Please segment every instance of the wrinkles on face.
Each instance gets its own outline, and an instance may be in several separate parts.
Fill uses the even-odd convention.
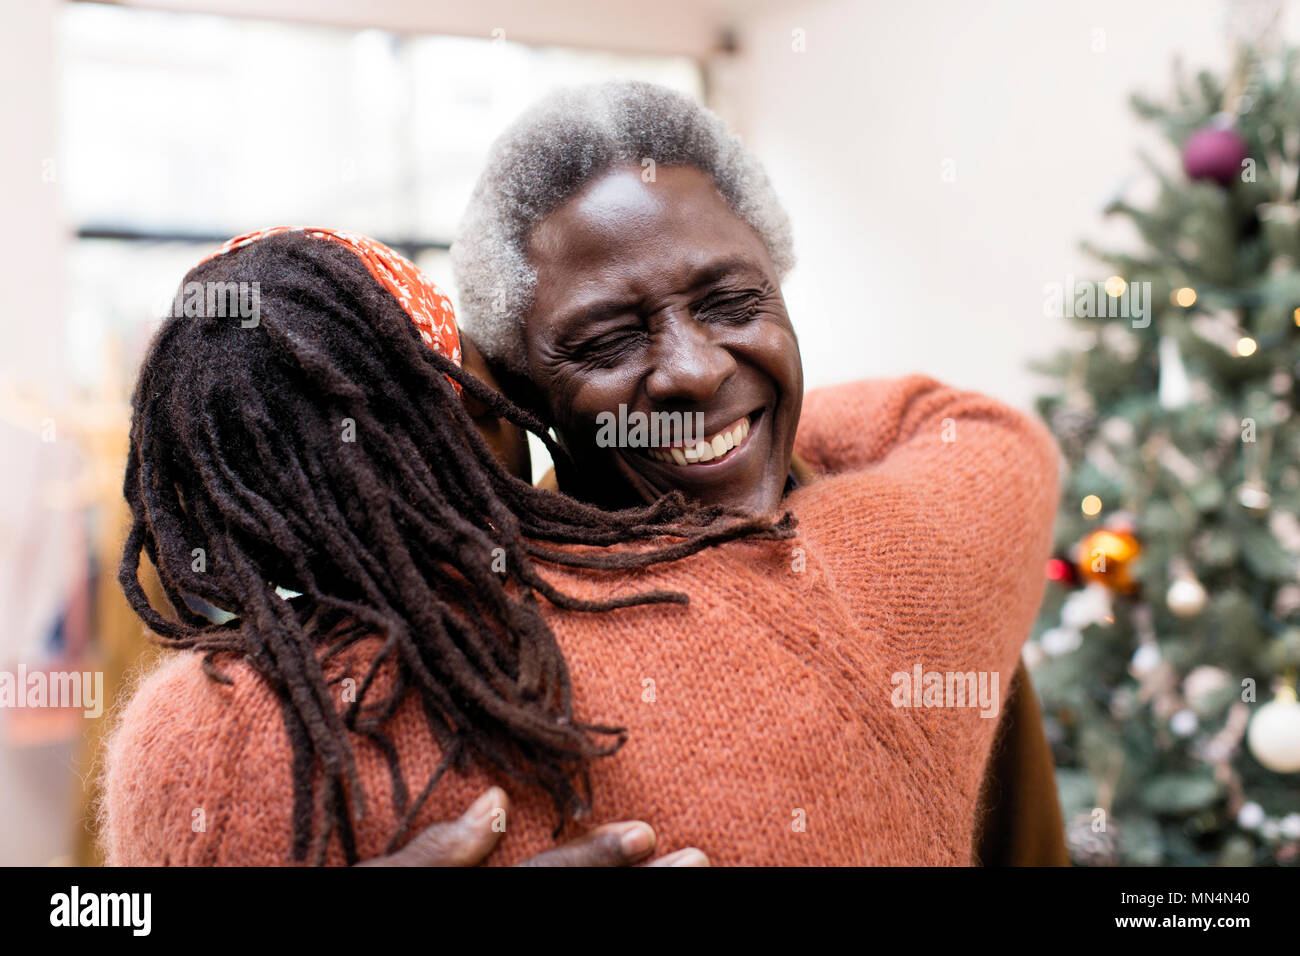
[[[575,459],[583,488],[570,490],[609,505],[639,504],[676,488],[698,500],[769,511],[779,503],[789,464],[803,388],[798,347],[769,255],[755,231],[734,213],[705,173],[690,167],[660,167],[656,183],[643,182],[639,169],[628,167],[601,175],[539,224],[530,237],[529,256],[539,279],[525,334],[531,379],[546,403],[558,436]],[[708,427],[722,429],[741,419],[753,425],[744,447],[710,462],[680,468],[632,447],[600,447],[596,440],[598,418],[621,407],[630,412],[677,412],[702,416]]]

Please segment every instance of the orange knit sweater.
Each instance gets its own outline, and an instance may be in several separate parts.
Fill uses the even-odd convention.
[[[595,597],[616,589],[674,588],[689,592],[691,605],[633,608],[598,615],[552,612],[549,618],[572,670],[575,715],[630,730],[624,749],[593,764],[594,824],[631,818],[648,820],[658,832],[657,854],[697,845],[717,864],[969,864],[981,781],[1002,703],[1043,590],[1043,568],[1058,491],[1056,451],[1045,428],[990,399],[912,377],[825,389],[807,395],[796,449],[823,477],[786,498],[801,523],[795,541],[730,543],[673,564],[615,579],[592,572],[553,572],[552,578],[572,594]],[[216,658],[234,686],[220,686],[201,674],[199,654],[177,653],[143,681],[121,716],[107,756],[104,810],[106,856],[111,864],[290,864],[291,753],[277,700],[244,662],[227,653]],[[455,817],[492,781],[505,785],[514,805],[493,864],[512,864],[553,844],[554,811],[547,797],[477,770],[443,777],[412,829]],[[387,765],[377,746],[360,738],[353,741],[368,802],[355,834],[362,858],[380,854],[397,821]],[[420,792],[440,757],[414,697],[409,697],[388,725],[411,793]],[[363,674],[372,639],[332,663],[326,677]],[[975,673],[974,681],[925,676],[913,694],[902,679],[931,673]],[[997,674],[997,701],[981,709],[975,690],[992,688]],[[329,861],[343,862],[336,839]]]

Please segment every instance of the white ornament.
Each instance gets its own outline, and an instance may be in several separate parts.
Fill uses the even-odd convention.
[[[1283,817],[1280,823],[1281,834],[1289,839],[1300,839],[1300,813],[1291,813]]]
[[[1271,496],[1267,488],[1261,481],[1245,481],[1236,490],[1237,499],[1246,510],[1257,515],[1265,513],[1271,505]]]
[[[1158,647],[1154,644],[1142,644],[1134,654],[1129,667],[1135,675],[1140,676],[1151,673],[1158,667],[1161,661],[1161,657]]]
[[[1185,406],[1192,397],[1192,389],[1180,351],[1177,340],[1171,336],[1161,336],[1158,348],[1159,373],[1158,390],[1158,399],[1162,408],[1172,410]]]
[[[1063,603],[1061,613],[1062,627],[1069,630],[1081,631],[1092,624],[1105,621],[1113,615],[1110,593],[1104,585],[1096,583],[1070,594]]]
[[[1254,830],[1264,822],[1265,813],[1260,804],[1253,802],[1247,802],[1241,806],[1237,816],[1237,822],[1240,827],[1246,830]]]
[[[1186,574],[1179,577],[1170,585],[1166,596],[1167,604],[1171,612],[1180,617],[1187,618],[1197,615],[1204,609],[1207,599],[1207,593],[1202,584],[1192,574]]]
[[[1249,725],[1247,741],[1251,752],[1261,765],[1277,773],[1292,773],[1300,771],[1300,705],[1293,690],[1286,688],[1270,702],[1260,707]]]
[[[1082,636],[1079,631],[1065,627],[1051,628],[1040,636],[1040,642],[1043,652],[1052,657],[1056,657],[1071,653],[1082,645]]]
[[[1173,715],[1170,722],[1171,731],[1176,735],[1182,737],[1188,737],[1195,733],[1199,726],[1199,722],[1194,712],[1188,709],[1183,709]]]

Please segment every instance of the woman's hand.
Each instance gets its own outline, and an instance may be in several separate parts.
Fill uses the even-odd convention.
[[[503,819],[509,805],[508,796],[498,787],[491,787],[458,820],[431,825],[395,853],[362,862],[359,866],[425,867],[430,866],[474,866],[484,861],[496,846],[504,829],[492,827],[494,820]],[[613,867],[634,865],[653,853],[656,838],[653,829],[644,822],[630,821],[605,824],[576,839],[523,861],[518,866],[574,866]],[[652,861],[646,866],[709,866],[708,858],[697,848],[687,848]]]

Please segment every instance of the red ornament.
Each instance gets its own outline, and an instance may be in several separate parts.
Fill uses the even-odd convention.
[[[1184,145],[1182,155],[1183,165],[1187,176],[1194,180],[1213,180],[1226,187],[1241,173],[1241,164],[1248,154],[1247,144],[1237,132],[1230,127],[1208,126],[1191,134]]]
[[[1071,587],[1078,582],[1078,577],[1075,565],[1071,562],[1055,556],[1046,562],[1046,576],[1048,580]]]

